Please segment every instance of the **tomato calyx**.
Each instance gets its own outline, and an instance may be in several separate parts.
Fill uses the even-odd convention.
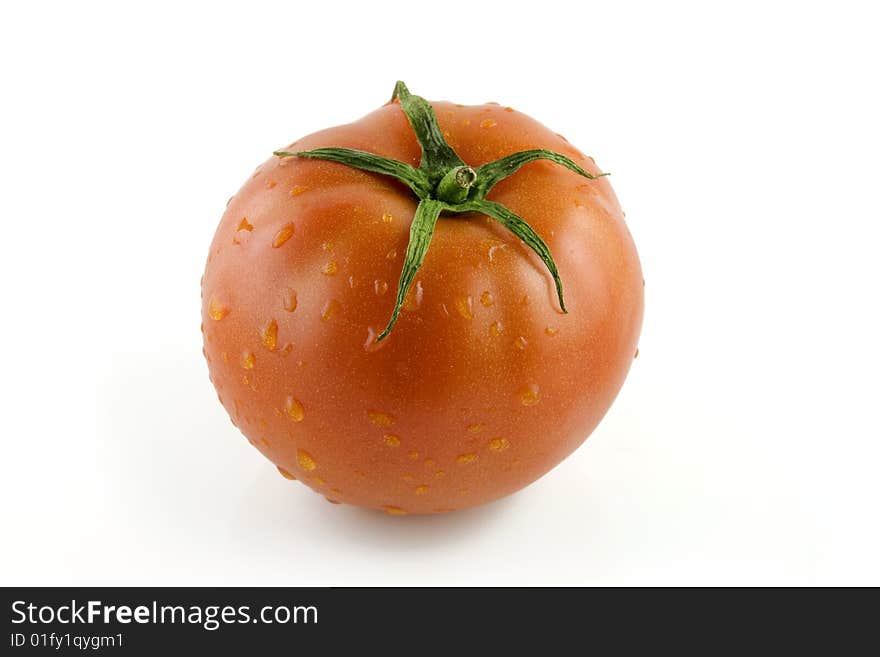
[[[277,157],[297,157],[326,160],[394,178],[407,186],[420,200],[411,224],[409,241],[399,282],[394,309],[386,327],[377,337],[377,343],[386,338],[398,319],[404,300],[427,253],[438,220],[442,212],[457,213],[479,212],[498,222],[513,233],[539,256],[553,278],[561,311],[567,314],[561,278],[548,246],[527,222],[506,207],[485,198],[494,185],[517,171],[524,165],[537,160],[551,161],[592,180],[609,174],[593,175],[562,154],[544,149],[531,149],[515,153],[475,168],[466,164],[444,139],[432,107],[424,98],[411,94],[403,82],[397,81],[391,100],[399,102],[416,136],[422,152],[419,168],[400,161],[353,149],[330,147],[297,152],[275,151]]]

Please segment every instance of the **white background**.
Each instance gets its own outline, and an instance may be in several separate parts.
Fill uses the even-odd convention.
[[[392,584],[879,584],[878,277],[880,157],[877,18],[868,3],[519,3],[515,2],[299,3],[143,3],[5,3],[0,11],[2,238],[2,418],[0,584],[88,584],[333,585]],[[642,351],[616,404],[585,446],[539,482],[499,504],[447,516],[397,518],[335,505],[285,480],[232,428],[211,387],[200,351],[199,282],[210,241],[227,199],[273,149],[318,129],[352,120],[385,103],[397,78],[430,99],[511,104],[564,134],[609,172],[641,254],[647,281]]]

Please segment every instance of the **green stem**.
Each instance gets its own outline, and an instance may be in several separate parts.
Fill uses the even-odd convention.
[[[458,204],[463,202],[467,199],[469,190],[477,178],[477,174],[475,170],[468,166],[459,166],[449,170],[439,182],[436,189],[436,195],[438,199],[450,204]]]
[[[321,148],[303,152],[276,151],[275,155],[282,157],[292,156],[324,160],[394,178],[407,186],[420,200],[410,228],[409,240],[394,306],[387,326],[378,337],[377,341],[385,340],[397,321],[406,296],[427,253],[440,213],[445,210],[454,213],[479,212],[502,224],[539,256],[553,279],[561,311],[568,312],[564,301],[562,281],[549,247],[526,221],[504,206],[484,198],[495,184],[518,171],[525,164],[538,160],[546,160],[560,165],[585,178],[592,180],[609,174],[593,175],[564,155],[544,149],[533,149],[514,153],[474,169],[466,164],[444,139],[432,106],[425,99],[411,94],[403,82],[396,83],[392,100],[397,100],[414,131],[422,152],[419,168],[371,153],[341,148]]]

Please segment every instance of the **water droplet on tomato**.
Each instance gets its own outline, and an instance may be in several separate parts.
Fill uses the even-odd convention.
[[[376,410],[368,410],[367,415],[369,419],[375,426],[384,427],[389,427],[393,425],[396,420],[395,416]]]
[[[494,303],[494,298],[490,291],[484,291],[480,297],[480,302],[483,306],[488,307],[492,306]]]
[[[391,505],[386,505],[381,507],[384,512],[390,515],[402,516],[407,514],[407,511],[399,507]]]
[[[400,437],[396,435],[392,434],[385,434],[384,439],[384,443],[389,447],[398,447],[400,444]]]
[[[455,302],[458,313],[467,320],[473,319],[473,315],[472,306],[473,304],[471,296],[465,297],[458,297]]]
[[[288,396],[285,401],[285,406],[284,411],[289,418],[295,422],[301,422],[304,418],[304,408],[301,402],[292,396]]]
[[[277,322],[273,319],[271,319],[262,330],[261,335],[261,339],[262,343],[268,350],[273,351],[276,349],[278,327]]]
[[[279,466],[276,466],[279,472],[285,479],[292,480],[296,480],[296,477],[292,474],[283,468]]]
[[[429,487],[426,485],[418,485],[414,490],[415,494],[418,495],[424,495],[428,493]]]
[[[286,311],[291,312],[295,311],[297,307],[298,303],[297,295],[296,291],[291,288],[286,288],[283,294],[283,306]]]
[[[241,362],[241,366],[245,369],[249,370],[254,368],[255,364],[255,355],[249,351],[245,351],[242,355]]]
[[[226,317],[230,312],[228,307],[220,302],[212,296],[209,302],[208,314],[214,321],[219,321]]]
[[[279,248],[289,240],[294,235],[294,227],[293,223],[289,223],[278,230],[273,239],[272,244],[272,248]]]
[[[539,391],[538,386],[534,384],[530,384],[520,391],[520,401],[523,406],[532,406],[538,403],[539,399]]]
[[[488,447],[491,451],[498,452],[504,451],[510,447],[510,444],[508,440],[504,438],[492,438],[488,443]]]
[[[403,305],[403,309],[410,312],[419,309],[422,303],[424,292],[421,280],[417,280],[408,292]]]
[[[477,458],[477,453],[466,453],[460,455],[456,457],[456,462],[459,464],[468,464],[474,462]]]
[[[388,283],[381,279],[376,279],[374,282],[374,288],[375,294],[380,296],[386,293],[388,289]]]
[[[324,321],[329,321],[339,310],[341,306],[340,306],[339,302],[334,299],[331,299],[325,303],[322,309],[321,316]]]
[[[318,467],[316,462],[310,454],[304,450],[298,448],[297,455],[297,460],[300,467],[307,471],[314,471]]]
[[[334,261],[329,261],[325,263],[321,270],[324,275],[331,276],[335,275],[338,271],[338,264]]]

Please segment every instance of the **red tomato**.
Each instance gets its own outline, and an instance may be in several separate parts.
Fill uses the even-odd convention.
[[[229,203],[213,241],[202,283],[204,351],[218,396],[237,427],[287,478],[298,480],[334,501],[381,509],[393,514],[446,512],[488,502],[527,486],[568,456],[593,431],[618,393],[636,352],[643,311],[643,278],[635,247],[608,178],[589,179],[553,161],[532,161],[502,180],[485,196],[526,221],[549,247],[564,286],[565,314],[546,264],[510,230],[479,211],[445,210],[439,217],[422,266],[415,272],[398,320],[383,341],[376,340],[390,320],[419,197],[399,180],[342,163],[302,156],[274,156],[261,165]],[[596,164],[560,136],[520,112],[494,104],[467,106],[435,101],[432,105],[442,136],[466,164],[476,168],[521,150],[541,148],[559,153],[596,176]],[[354,123],[317,132],[290,145],[289,152],[338,147],[375,154],[417,167],[423,152],[400,102],[393,101]],[[427,195],[438,195],[435,176]]]

